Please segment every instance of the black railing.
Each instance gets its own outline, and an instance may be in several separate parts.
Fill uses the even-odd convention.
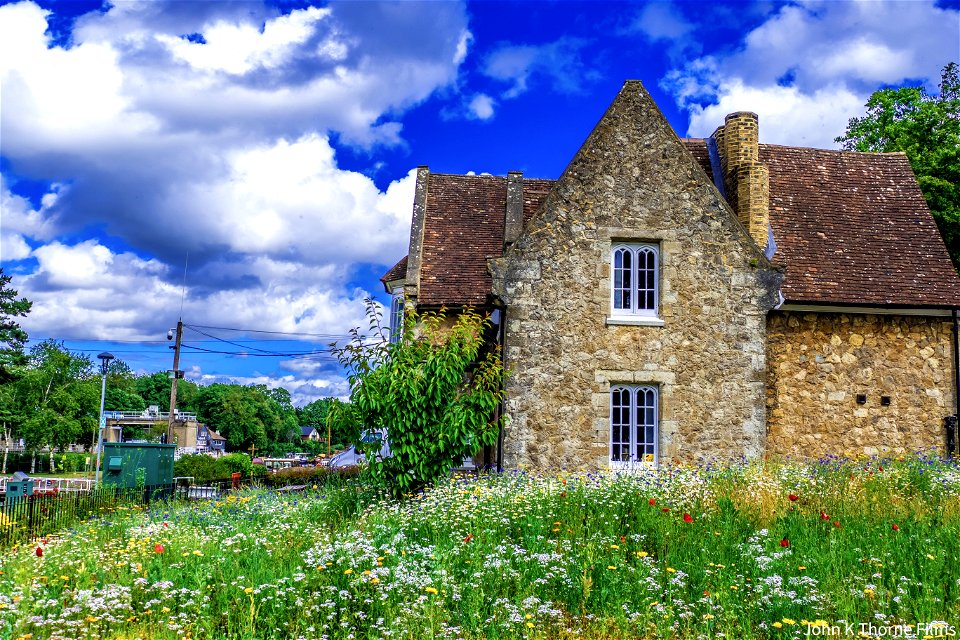
[[[302,490],[314,484],[348,479],[357,475],[356,467],[340,470],[318,469],[312,475],[294,474],[289,477],[282,473],[267,477],[253,477],[236,473],[230,478],[199,482],[191,478],[176,478],[172,484],[127,488],[105,486],[89,491],[52,491],[21,497],[0,493],[0,548],[35,540],[69,527],[83,520],[108,516],[113,513],[133,509],[147,508],[152,502],[163,500],[187,501],[192,500],[217,499],[232,492],[253,486],[263,485],[277,491],[295,489]]]
[[[44,537],[86,519],[105,516],[120,511],[142,508],[157,500],[189,500],[216,499],[232,491],[250,486],[254,480],[247,478],[231,478],[204,483],[180,482],[173,484],[129,488],[109,487],[100,487],[88,492],[51,492],[39,493],[24,497],[16,497],[0,494],[0,548],[6,547]]]

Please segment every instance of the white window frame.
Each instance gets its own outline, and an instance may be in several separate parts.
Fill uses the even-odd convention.
[[[652,243],[614,243],[611,249],[610,260],[611,273],[610,284],[611,293],[610,306],[612,319],[658,319],[660,308],[660,256],[659,245]],[[617,266],[618,255],[629,256],[629,267],[625,268]],[[629,279],[629,288],[618,284],[618,276],[626,275]],[[625,291],[629,296],[629,305],[624,305],[622,296]],[[652,262],[652,270],[648,267],[640,268],[641,257],[648,266]],[[652,294],[652,307],[647,304],[648,294]],[[650,273],[652,272],[652,287],[648,286]],[[644,281],[641,286],[641,274]],[[641,294],[644,300],[641,304]]]
[[[398,342],[402,334],[403,323],[405,307],[404,288],[398,288],[393,291],[391,300],[390,315],[389,342],[394,343]]]
[[[609,463],[611,469],[657,468],[659,459],[659,388],[654,385],[643,384],[639,385],[615,384],[610,387],[610,431]],[[626,421],[624,422],[624,407],[626,411]]]

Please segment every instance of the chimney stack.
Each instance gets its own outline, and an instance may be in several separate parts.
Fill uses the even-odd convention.
[[[769,218],[769,168],[759,161],[758,116],[751,112],[736,112],[726,116],[724,125],[713,134],[720,156],[727,198],[741,222],[758,245],[765,250],[768,240]]]

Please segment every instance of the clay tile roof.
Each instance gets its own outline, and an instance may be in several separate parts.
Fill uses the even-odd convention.
[[[869,154],[761,144],[761,159],[770,170],[770,217],[777,249],[772,261],[786,271],[781,293],[791,303],[933,307],[960,306],[960,282],[904,154]],[[466,176],[431,173],[425,218],[419,303],[431,306],[485,305],[493,283],[487,269],[487,258],[502,255],[506,190],[506,178],[490,176]],[[524,222],[530,221],[555,181],[524,178]],[[683,139],[684,145],[712,181],[713,175],[708,151],[704,139]],[[404,277],[406,257],[381,279],[385,282]]]
[[[405,256],[386,273],[380,278],[385,287],[387,283],[404,279],[406,275],[408,261],[408,257]]]
[[[874,305],[960,306],[960,282],[905,155],[845,152],[761,144],[760,159],[770,170],[770,217],[777,248],[772,261],[785,268],[784,297],[790,302]]]
[[[788,303],[924,306],[960,306],[960,283],[905,155],[849,152],[760,144],[760,160],[770,168],[770,219],[777,248],[772,262],[786,270],[782,292]],[[682,139],[684,145],[712,181],[713,175],[707,146],[704,139]]]
[[[487,268],[487,258],[502,255],[506,201],[506,178],[494,176],[470,176],[429,173],[421,258],[421,271],[418,304],[430,306],[484,305],[492,288],[492,280]],[[545,180],[524,179],[524,220],[529,220],[554,182]]]

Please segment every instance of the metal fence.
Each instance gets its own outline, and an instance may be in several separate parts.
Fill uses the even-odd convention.
[[[183,478],[172,484],[132,488],[100,487],[88,492],[76,491],[64,492],[53,490],[15,499],[4,494],[0,503],[0,548],[11,546],[43,537],[68,527],[80,521],[100,517],[126,510],[146,509],[153,502],[163,500],[187,500],[216,499],[228,493],[250,485],[255,481],[251,477],[235,477],[197,485]]]

